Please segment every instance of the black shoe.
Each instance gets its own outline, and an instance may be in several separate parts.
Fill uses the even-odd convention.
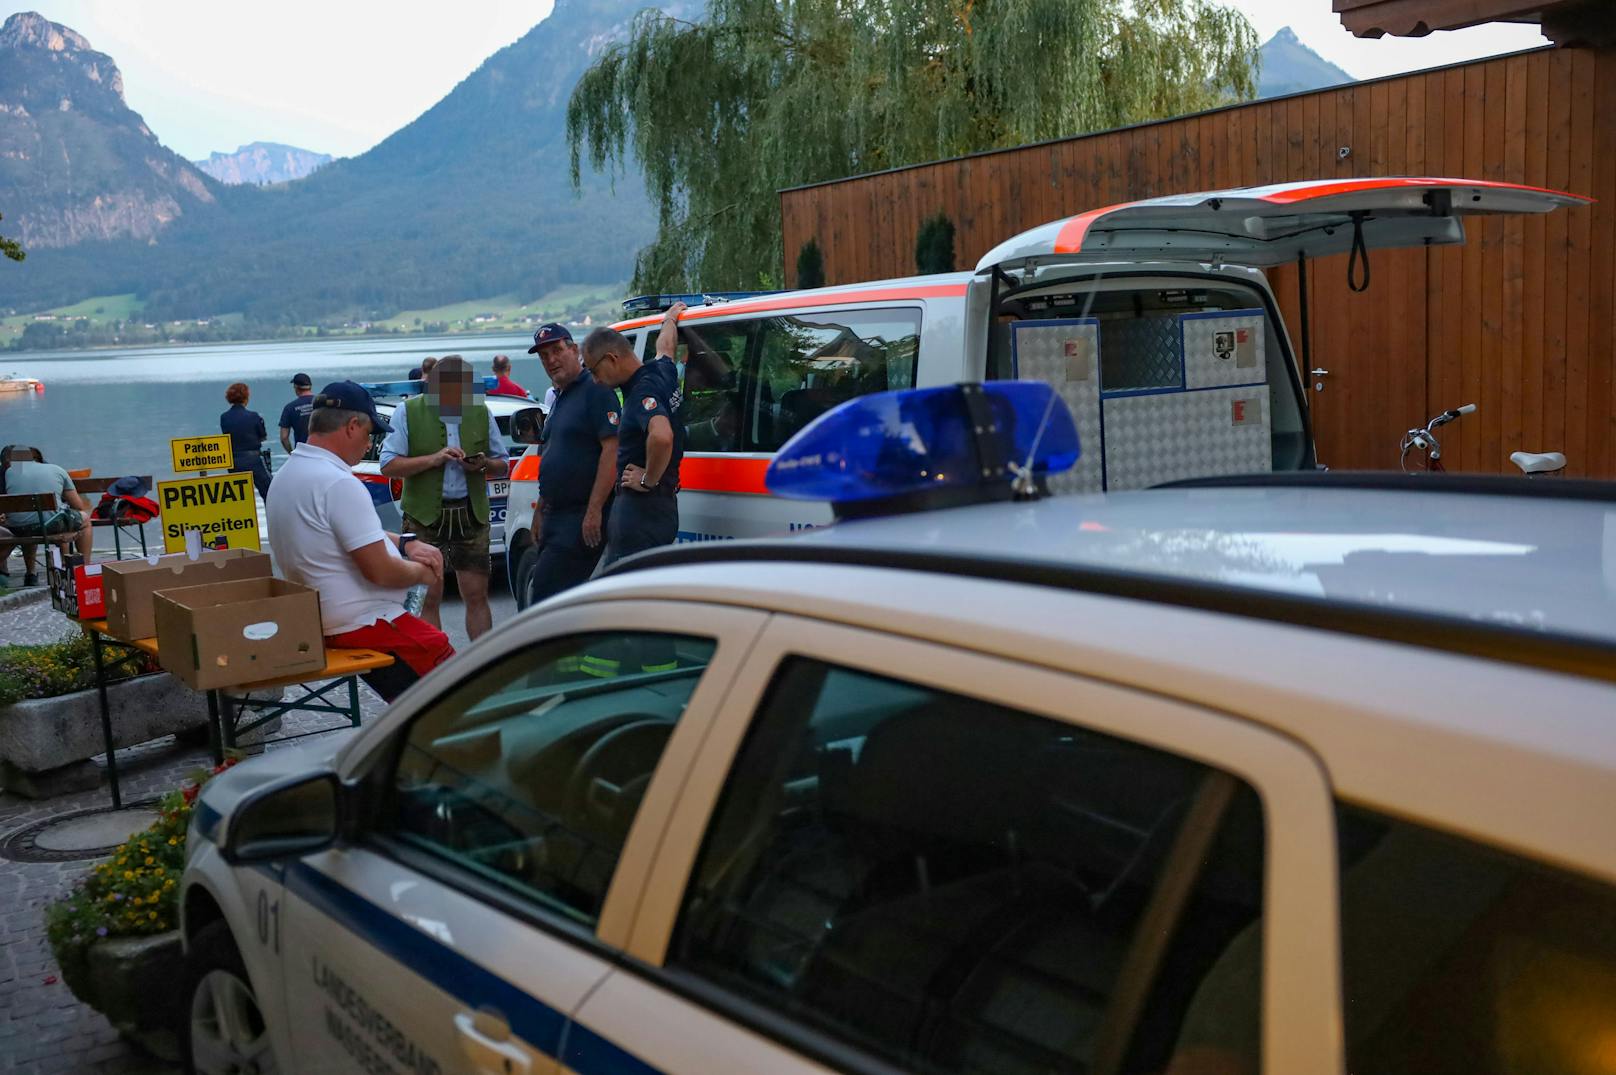
[[[24,575],[24,587],[31,587],[39,585],[39,582],[37,573],[32,573]]]

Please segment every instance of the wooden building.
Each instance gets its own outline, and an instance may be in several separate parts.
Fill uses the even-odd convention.
[[[1315,178],[1411,174],[1503,180],[1592,195],[1599,204],[1542,218],[1473,221],[1466,246],[1377,253],[1371,289],[1359,296],[1347,288],[1345,256],[1317,262],[1310,274],[1313,365],[1329,373],[1307,379],[1320,460],[1336,468],[1395,468],[1399,433],[1439,410],[1474,401],[1480,410],[1444,431],[1451,469],[1504,473],[1511,450],[1564,451],[1572,474],[1616,479],[1616,59],[1616,47],[1547,49],[1218,110],[1198,115],[784,191],[781,196],[787,278],[805,241],[818,240],[828,282],[842,283],[914,274],[918,226],[941,211],[956,225],[956,267],[969,268],[994,244],[1026,228],[1107,204],[1173,193]],[[1272,276],[1299,351],[1296,272],[1278,269]],[[1344,19],[1377,6],[1387,9],[1415,0],[1335,0]],[[1429,9],[1482,5],[1490,0],[1417,0]],[[1536,0],[1532,9],[1554,8],[1557,0]]]

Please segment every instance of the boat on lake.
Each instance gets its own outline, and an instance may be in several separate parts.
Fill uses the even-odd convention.
[[[11,375],[9,376],[0,376],[0,394],[26,392],[44,392],[44,383],[36,379]]]

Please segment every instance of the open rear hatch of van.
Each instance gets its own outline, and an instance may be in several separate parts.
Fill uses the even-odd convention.
[[[977,264],[978,274],[1038,265],[1100,261],[1164,261],[1207,262],[1265,267],[1351,251],[1357,245],[1364,250],[1464,242],[1463,218],[1470,215],[1543,213],[1588,204],[1590,199],[1570,194],[1498,182],[1416,177],[1390,177],[1301,182],[1163,197],[1097,209],[1026,231],[990,250]]]
[[[1315,460],[1304,388],[1262,269],[1297,262],[1304,276],[1310,258],[1349,252],[1348,279],[1355,291],[1369,287],[1371,250],[1463,242],[1466,215],[1537,213],[1587,203],[1578,196],[1494,182],[1423,178],[1382,178],[1318,181],[1165,197],[1095,210],[1028,230],[990,251],[976,266],[990,281],[986,336],[988,376],[1031,378],[1053,383],[1075,417],[1084,451],[1076,467],[1050,482],[1059,491],[1119,490],[1192,477],[1312,468]],[[1303,370],[1308,367],[1305,296],[1302,303]]]

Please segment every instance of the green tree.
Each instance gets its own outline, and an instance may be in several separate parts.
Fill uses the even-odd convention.
[[[816,240],[810,238],[799,250],[796,265],[796,287],[803,289],[822,287],[826,285],[822,252]]]
[[[0,235],[0,254],[13,261],[22,262],[26,257],[26,251],[15,241]],[[4,214],[0,214],[1,219]]]
[[[1256,34],[1243,15],[1215,0],[710,0],[704,21],[690,22],[651,9],[638,16],[627,39],[606,49],[575,85],[566,115],[574,184],[580,185],[583,158],[597,171],[638,163],[659,213],[659,238],[637,255],[634,291],[747,288],[783,266],[778,196],[779,188],[1191,112],[1254,95]]]
[[[918,233],[916,247],[916,266],[918,274],[930,274],[952,272],[955,268],[955,227],[945,212],[941,212],[924,222]]]

